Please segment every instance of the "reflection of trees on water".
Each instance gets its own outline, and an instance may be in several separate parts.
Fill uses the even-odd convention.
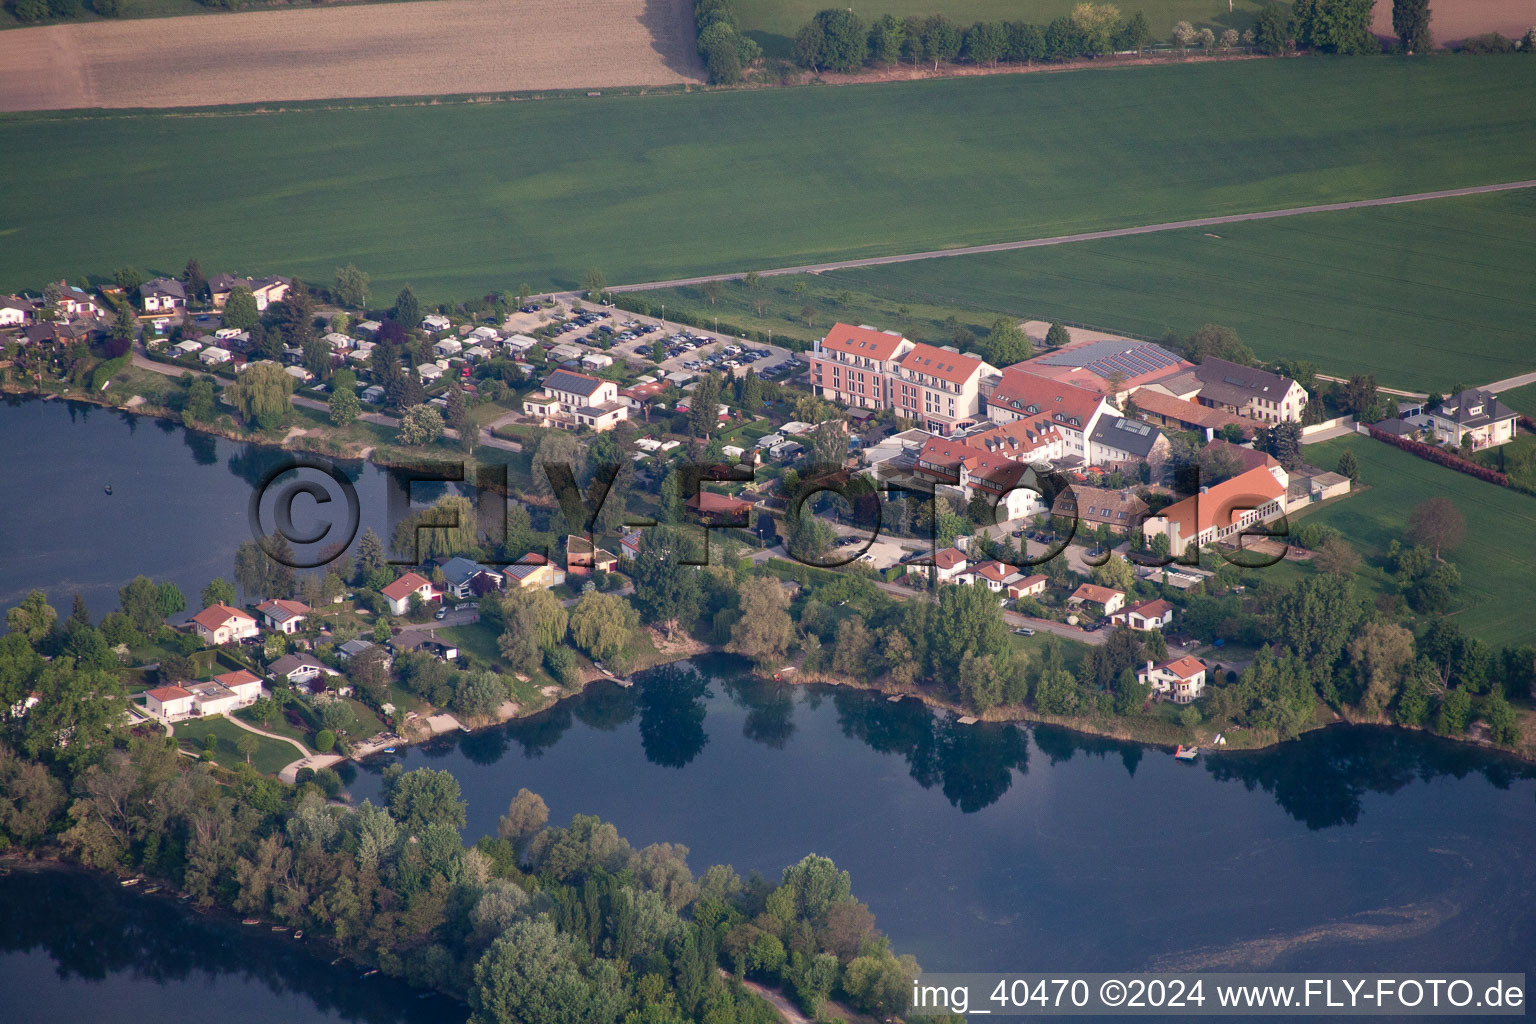
[[[175,900],[140,895],[95,876],[67,871],[19,871],[0,878],[0,953],[43,951],[52,959],[59,977],[99,981],[119,972],[161,983],[186,981],[204,975],[226,975],[258,982],[277,994],[293,993],[310,1001],[320,1014],[370,1024],[423,1024],[443,1017],[440,998],[417,1003],[412,989],[380,976],[361,982],[354,965],[332,967],[290,939],[239,927],[223,917],[197,915]],[[188,1002],[207,998],[201,986],[187,995]]]
[[[936,788],[963,813],[974,813],[997,802],[1029,767],[1029,736],[1050,765],[1061,765],[1080,755],[1118,760],[1132,777],[1147,756],[1167,756],[1149,747],[1053,727],[986,723],[964,726],[912,699],[891,704],[880,695],[845,688],[785,686],[753,676],[738,658],[710,656],[641,673],[633,690],[602,683],[540,715],[456,741],[474,763],[493,764],[514,743],[530,758],[554,746],[577,720],[595,729],[614,732],[638,716],[645,757],[653,764],[680,768],[691,762],[709,741],[704,726],[711,682],[747,713],[741,730],[747,739],[780,750],[794,737],[797,704],[812,714],[824,700],[832,701],[842,732],[877,751],[902,756],[912,779],[925,788]],[[1310,732],[1299,739],[1261,752],[1209,754],[1187,769],[1270,794],[1287,813],[1313,830],[1357,823],[1366,793],[1392,794],[1415,780],[1480,775],[1500,790],[1536,775],[1536,769],[1475,747],[1420,734],[1384,728],[1337,727]],[[427,745],[428,756],[441,756],[455,748],[452,740]]]
[[[912,778],[925,788],[938,786],[950,803],[965,813],[974,813],[996,802],[1010,787],[1015,769],[1021,776],[1028,770],[1028,744],[1024,731],[1015,725],[986,723],[964,726],[947,716],[939,716],[917,701],[904,701],[893,704],[870,694],[838,690],[832,697],[844,734],[861,740],[877,751],[904,756]]]
[[[703,726],[706,715],[704,700],[710,695],[707,676],[688,665],[681,663],[662,667],[650,673],[639,688],[640,735],[647,760],[656,765],[679,768],[685,767],[700,753],[709,740]]]
[[[1312,731],[1296,741],[1254,754],[1236,754],[1207,758],[1204,766],[1217,780],[1242,782],[1248,790],[1261,789],[1273,796],[1283,809],[1313,830],[1357,823],[1362,812],[1362,797],[1368,793],[1394,794],[1416,780],[1429,781],[1444,775],[1458,779],[1477,774],[1499,789],[1507,789],[1518,780],[1536,777],[1536,769],[1468,745],[1421,734],[1386,728],[1365,727],[1333,728]]]

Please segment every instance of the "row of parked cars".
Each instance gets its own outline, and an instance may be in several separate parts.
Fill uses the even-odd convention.
[[[749,366],[754,363],[771,358],[773,353],[768,349],[755,349],[736,344],[731,344],[724,347],[719,353],[713,354],[703,359],[684,362],[684,368],[692,370],[700,370],[706,368],[732,368]]]

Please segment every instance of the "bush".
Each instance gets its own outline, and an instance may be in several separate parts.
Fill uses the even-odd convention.
[[[335,735],[329,729],[322,729],[317,735],[314,743],[316,750],[322,753],[328,753],[335,747]]]
[[[580,685],[582,676],[574,654],[566,647],[557,647],[545,653],[546,666],[552,677],[565,689],[574,689]]]
[[[1516,51],[1516,42],[1498,32],[1492,32],[1468,38],[1462,43],[1461,51],[1465,53],[1478,54],[1509,53]]]

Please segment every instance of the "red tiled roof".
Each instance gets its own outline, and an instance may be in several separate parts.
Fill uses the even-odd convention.
[[[1020,458],[1061,439],[1060,431],[1046,418],[1034,419],[1021,419],[1005,424],[1001,424],[967,436],[964,442],[970,446],[1016,458]]]
[[[1130,402],[1138,409],[1160,417],[1214,430],[1230,424],[1235,424],[1250,433],[1260,425],[1254,421],[1219,410],[1143,388],[1130,395]]]
[[[737,513],[750,509],[752,503],[730,496],[702,490],[686,502],[688,507],[705,514],[726,513]]]
[[[823,348],[858,355],[877,360],[889,360],[904,340],[900,335],[890,334],[870,328],[854,326],[839,322],[831,327],[821,343]]]
[[[204,609],[192,617],[192,621],[210,630],[217,630],[226,624],[230,618],[239,618],[254,622],[254,618],[248,614],[225,604],[219,603]]]
[[[1013,581],[1009,586],[1019,589],[1031,589],[1041,583],[1045,582],[1049,579],[1046,575],[1037,573],[1019,580]]]
[[[1172,610],[1172,605],[1164,599],[1159,598],[1126,607],[1116,615],[1123,616],[1128,616],[1133,613],[1138,614],[1146,618],[1161,618]]]
[[[287,599],[272,599],[257,606],[257,610],[274,618],[285,617],[273,614],[277,612],[285,612],[288,616],[299,615],[307,615],[310,611],[309,607],[301,602]]]
[[[966,556],[956,548],[950,547],[939,551],[932,557],[933,564],[938,568],[948,570],[966,562]]]
[[[974,567],[971,571],[975,574],[1002,584],[1014,573],[1012,569],[1000,562],[994,561],[989,561]]]
[[[1078,587],[1072,596],[1075,599],[1083,600],[1098,604],[1103,605],[1116,596],[1124,597],[1120,591],[1089,583],[1084,583]]]
[[[979,358],[960,354],[918,342],[898,363],[904,369],[934,377],[956,384],[964,384],[972,378],[984,362]]]
[[[1024,370],[1010,369],[1003,372],[988,405],[1003,408],[1014,414],[1032,419],[1043,416],[1054,422],[1081,431],[1086,429],[1089,421],[1104,398],[1100,393],[1046,378]]]
[[[408,572],[382,589],[381,593],[391,601],[401,601],[425,585],[429,585],[430,581],[413,572]]]
[[[241,669],[235,671],[215,676],[213,680],[229,688],[239,685],[260,682],[260,678],[247,670]]]
[[[1212,487],[1203,493],[1191,496],[1161,510],[1156,517],[1178,524],[1181,541],[1189,541],[1214,526],[1223,527],[1231,525],[1234,512],[1263,506],[1285,495],[1285,489],[1266,468],[1256,467]]]
[[[1179,658],[1156,665],[1156,669],[1168,672],[1182,679],[1190,679],[1203,672],[1206,667],[1197,659],[1187,654]]]
[[[170,685],[147,691],[147,695],[163,703],[173,700],[193,696],[188,690],[176,685]]]

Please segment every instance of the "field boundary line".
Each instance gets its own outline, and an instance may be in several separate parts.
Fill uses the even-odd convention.
[[[961,256],[1003,252],[1238,223],[1348,210],[1423,202],[1437,199],[1461,197],[1536,188],[1536,179],[1522,180],[1384,197],[1164,222],[1153,224],[961,247],[757,270],[760,277],[821,273]],[[617,293],[629,293],[740,280],[746,276],[746,271],[677,279],[611,286],[605,290]]]

